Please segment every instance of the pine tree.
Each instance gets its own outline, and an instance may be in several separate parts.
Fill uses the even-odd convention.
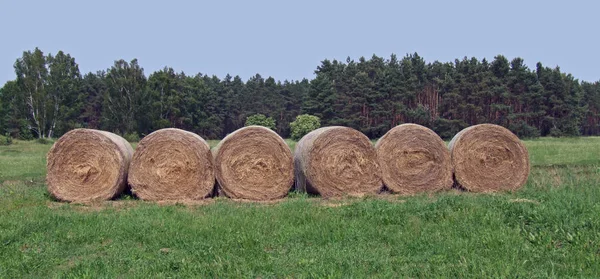
[[[83,128],[100,129],[101,127],[103,111],[103,100],[106,93],[107,95],[106,74],[104,71],[99,71],[95,73],[89,73],[84,76],[82,80],[81,90],[78,99],[82,105],[80,108],[80,114],[78,118],[78,121]]]
[[[25,95],[22,94],[22,90],[17,82],[18,81],[8,81],[0,90],[0,120],[1,126],[0,132],[3,136],[8,133],[11,137],[22,139],[31,139],[33,136],[30,127],[30,121],[27,119],[28,115],[28,111],[26,104]]]
[[[326,75],[317,75],[317,77],[310,82],[310,87],[306,96],[302,103],[302,114],[308,114],[316,116],[323,120],[322,126],[335,125],[338,119],[337,112],[335,108],[335,103],[337,100],[337,95],[333,87],[332,81]]]

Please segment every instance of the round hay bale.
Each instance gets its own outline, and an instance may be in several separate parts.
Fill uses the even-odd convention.
[[[46,179],[48,190],[56,199],[71,202],[88,202],[112,199],[125,191],[129,164],[133,151],[131,145],[123,138],[110,132],[88,129],[76,129],[66,133],[54,143],[47,155],[47,174]]]
[[[134,194],[144,200],[162,201],[169,200],[197,200],[209,196],[213,191],[215,180],[212,157],[209,146],[204,139],[194,133],[174,128],[168,128],[155,131],[141,140],[132,158],[128,180]]]
[[[282,198],[287,195],[292,186],[293,180],[293,161],[290,149],[283,139],[275,132],[265,127],[259,126],[249,126],[237,130],[225,137],[213,150],[215,161],[216,176],[220,189],[225,196],[237,199],[260,200],[270,200]]]
[[[433,131],[423,126],[415,124],[403,124],[393,128],[377,141],[375,146],[384,184],[393,192],[405,195],[411,195],[423,192],[433,192],[451,188],[453,184],[450,153],[444,141]]]
[[[328,197],[347,195],[358,196],[378,193],[382,187],[382,182],[375,149],[370,141],[365,135],[358,131],[348,127],[332,126],[317,129],[307,134],[297,143],[294,155],[296,174],[296,189]]]
[[[467,190],[475,192],[493,192],[511,190],[516,190],[524,185],[529,175],[530,167],[528,151],[519,138],[507,129],[498,125],[488,124],[480,124],[463,129],[453,138],[449,145],[456,182]]]

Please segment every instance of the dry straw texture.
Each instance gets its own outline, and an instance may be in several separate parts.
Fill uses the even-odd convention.
[[[88,129],[75,129],[62,136],[51,148],[47,156],[47,173],[46,180],[49,192],[56,198],[60,200],[74,202],[88,202],[106,200],[116,197],[125,190],[129,164],[133,151],[131,145],[121,137],[108,132]]]
[[[325,197],[348,195],[357,196],[373,193],[377,193],[383,188],[375,149],[368,138],[363,134],[356,130],[346,127],[333,126],[321,128],[313,131],[306,135],[297,143],[294,158],[296,173],[296,190],[320,194]]]
[[[291,151],[285,142],[278,134],[267,128],[260,126],[249,126],[237,130],[224,138],[213,150],[215,161],[216,176],[221,192],[230,198],[256,200],[270,200],[282,198],[289,192],[293,182],[293,161]]]
[[[128,181],[132,188],[132,192],[140,198],[146,200],[195,200],[205,198],[211,194],[215,183],[212,157],[209,146],[204,139],[193,133],[178,129],[169,128],[156,131],[145,137],[140,141],[131,161],[130,170]]]
[[[469,127],[458,133],[449,144],[456,182],[467,190],[475,192],[493,192],[511,190],[515,190],[523,186],[528,178],[530,167],[528,151],[519,138],[507,129],[497,125],[489,124],[482,124]]]
[[[394,127],[378,140],[375,146],[384,184],[393,192],[408,195],[416,194],[422,192],[433,192],[451,188],[453,184],[452,173],[452,166],[450,158],[450,153],[443,140],[433,131],[420,125],[412,124],[404,124]]]

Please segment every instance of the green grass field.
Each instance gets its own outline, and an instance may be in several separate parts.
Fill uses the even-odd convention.
[[[48,195],[44,185],[45,155],[51,145],[18,141],[10,146],[0,146],[0,278],[42,277],[103,278],[128,277],[146,278],[165,277],[235,277],[290,277],[295,278],[318,277],[527,277],[600,277],[600,137],[559,139],[543,138],[526,142],[532,162],[531,174],[525,187],[516,193],[478,194],[453,191],[413,197],[391,196],[329,200],[295,194],[279,203],[234,202],[221,198],[201,203],[164,205],[136,200],[126,195],[119,200],[92,205],[78,205],[54,202]]]

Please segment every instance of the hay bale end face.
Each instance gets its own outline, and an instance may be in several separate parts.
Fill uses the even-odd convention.
[[[453,138],[449,145],[456,182],[467,190],[475,192],[492,192],[512,190],[517,190],[526,183],[530,169],[529,155],[527,149],[517,136],[504,127],[491,124],[480,124],[463,129]]]
[[[322,195],[324,197],[330,197],[347,195],[356,196],[378,193],[382,187],[382,182],[375,149],[368,138],[359,131],[346,127],[335,126],[319,128],[307,134],[297,143],[294,158],[296,173],[296,189]]]
[[[88,129],[76,129],[68,132],[56,141],[47,155],[47,174],[46,179],[48,190],[56,199],[73,202],[88,202],[112,199],[122,193],[126,189],[129,163],[133,152],[131,145],[123,138],[115,134],[103,131]]]
[[[212,157],[209,146],[204,139],[194,133],[174,128],[169,128],[156,131],[141,139],[131,161],[128,180],[134,194],[144,200],[160,201],[165,200],[197,200],[209,196],[213,191],[215,180]]]
[[[393,192],[408,195],[424,192],[433,192],[451,188],[453,184],[452,173],[452,166],[450,158],[450,153],[443,140],[433,131],[420,125],[412,124],[403,124],[393,128],[377,141],[375,146],[384,184]]]
[[[237,199],[260,200],[270,200],[282,198],[287,195],[292,186],[293,180],[293,160],[291,152],[284,140],[275,132],[265,127],[259,126],[248,126],[237,130],[225,137],[213,150],[213,155],[215,159],[215,169],[220,191],[228,197]]]

